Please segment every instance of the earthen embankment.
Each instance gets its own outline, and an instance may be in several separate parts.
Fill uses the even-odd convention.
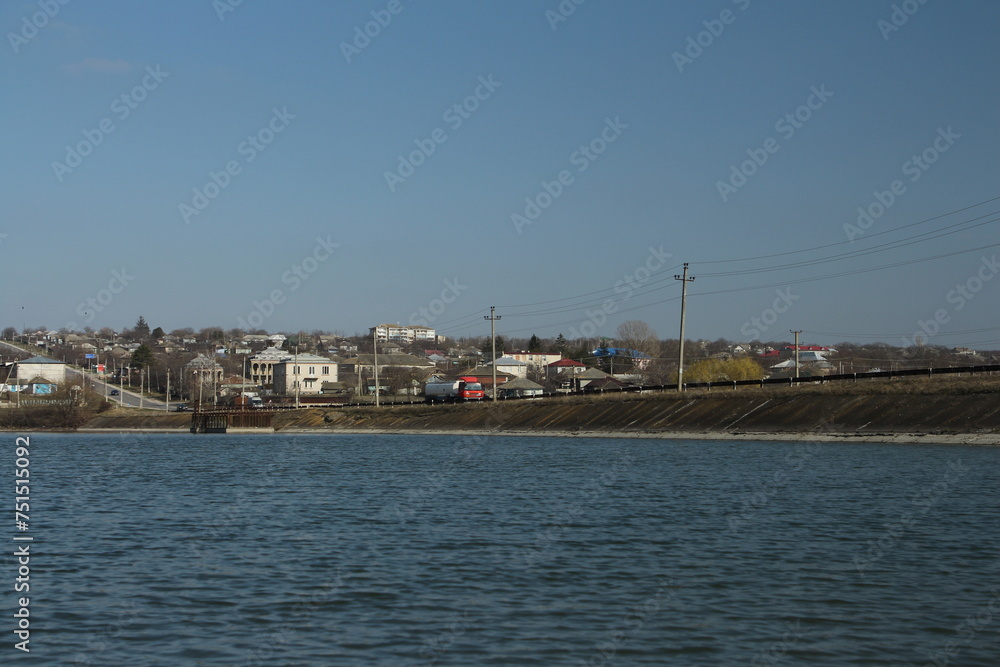
[[[973,435],[1000,440],[1000,379],[987,378],[957,382],[891,383],[836,387],[798,387],[781,390],[689,392],[681,395],[674,393],[623,394],[512,401],[493,403],[334,408],[312,408],[281,413],[274,418],[276,432],[499,432],[540,434],[572,433],[603,434],[699,434],[703,436],[776,435],[838,435],[862,438],[892,435]],[[93,419],[83,430],[185,430],[190,422],[189,414],[158,414],[119,410]]]

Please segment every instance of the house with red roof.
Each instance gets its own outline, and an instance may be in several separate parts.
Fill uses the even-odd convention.
[[[556,376],[571,377],[584,372],[587,368],[585,364],[576,361],[571,359],[561,359],[551,363],[546,366],[546,377],[552,377]]]

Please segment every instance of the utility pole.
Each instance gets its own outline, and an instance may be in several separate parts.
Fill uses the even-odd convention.
[[[493,394],[492,398],[493,402],[497,402],[497,382],[496,359],[496,348],[495,325],[495,321],[501,319],[501,316],[495,316],[495,306],[490,306],[490,316],[484,316],[484,319],[489,320],[491,324],[492,361],[491,363],[492,369],[492,390]]]
[[[375,406],[380,407],[380,396],[379,385],[378,370],[377,347],[377,326],[373,331],[373,365],[374,369],[373,372],[375,388]]]
[[[18,357],[14,355],[14,360],[8,373],[6,384],[9,392],[11,376],[16,369],[18,373],[16,395],[16,403],[18,408],[20,407],[21,397],[20,399],[21,389],[21,373],[18,361]]]
[[[790,330],[795,336],[794,340],[795,378],[798,379],[799,377],[799,372],[800,368],[799,363],[799,335],[803,332],[800,330]]]
[[[681,313],[680,320],[680,330],[677,379],[678,392],[684,392],[683,376],[684,354],[685,329],[686,313],[686,302],[687,284],[695,280],[694,277],[688,277],[688,263],[683,263],[683,275],[675,275],[673,279],[682,281]]]
[[[98,344],[98,350],[96,360],[98,368],[98,373],[99,379],[103,386],[103,397],[106,403],[107,399],[107,388],[106,373],[103,378],[104,379],[100,378],[101,370],[100,358],[99,358],[101,346],[100,343],[104,342],[104,339],[97,338]]]

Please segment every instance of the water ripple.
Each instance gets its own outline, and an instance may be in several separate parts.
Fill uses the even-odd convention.
[[[936,655],[961,665],[995,665],[998,651],[1000,589],[1000,504],[997,449],[964,447],[492,437],[479,440],[439,436],[142,436],[131,438],[32,436],[39,453],[31,462],[38,541],[32,545],[32,657],[38,664],[147,665],[361,665],[666,664],[923,665]],[[980,625],[958,630],[970,616]]]

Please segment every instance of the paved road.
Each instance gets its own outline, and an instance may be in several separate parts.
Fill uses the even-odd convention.
[[[111,381],[105,381],[93,374],[86,374],[85,380],[88,387],[101,394],[106,395],[109,400],[123,407],[141,407],[147,409],[166,410],[167,406],[165,402],[145,396],[141,396],[138,392],[121,387]],[[76,367],[67,367],[67,374],[75,374],[78,378],[82,372]],[[111,395],[112,390],[117,390],[121,393],[117,396]],[[171,405],[171,409],[179,403],[175,401]]]
[[[66,366],[67,379],[76,382],[85,381],[88,387],[99,393],[107,396],[109,400],[123,407],[140,407],[157,410],[166,410],[167,406],[165,402],[145,396],[141,397],[139,393],[129,389],[124,389],[110,382],[106,382],[95,375],[85,373],[77,367],[69,365]],[[0,341],[0,346],[7,350],[25,353],[24,350],[8,343]],[[111,396],[112,389],[119,389],[120,396]],[[171,409],[178,403],[171,403]]]

